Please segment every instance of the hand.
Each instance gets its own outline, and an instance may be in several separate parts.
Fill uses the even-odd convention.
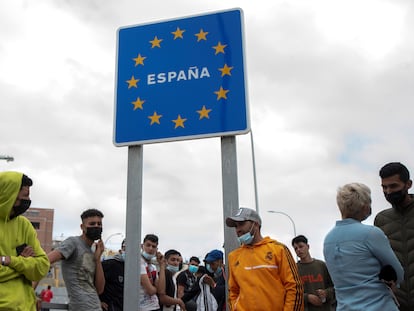
[[[316,289],[316,294],[318,295],[322,302],[322,303],[326,302],[327,296],[326,290],[322,289],[318,289],[317,291]]]
[[[205,275],[203,279],[203,283],[207,284],[212,287],[214,286],[215,282],[212,277],[208,276],[210,275]]]
[[[108,309],[108,304],[104,302],[101,301],[101,306],[103,310],[107,311]]]
[[[183,300],[178,298],[178,303],[177,303],[182,311],[186,311],[185,307],[185,303],[182,301]]]
[[[20,256],[25,257],[34,257],[35,255],[35,253],[33,249],[29,244],[28,246],[26,246],[20,254]]]
[[[11,257],[9,256],[3,256],[5,257],[4,262],[4,266],[8,266],[9,265],[11,261]],[[1,257],[3,257],[2,255]]]
[[[94,243],[96,248],[95,249],[95,254],[94,252],[95,260],[100,261],[100,259],[104,251],[104,244],[102,240],[98,240],[98,241]]]
[[[318,306],[322,306],[322,301],[319,297],[319,296],[312,294],[308,294],[308,302],[312,304],[313,305]]]
[[[156,259],[159,264],[161,265],[165,265],[166,263],[164,257],[164,255],[159,251],[157,251],[156,255]]]
[[[391,280],[392,281],[388,281],[382,280],[394,293],[397,287],[396,286],[396,282]]]

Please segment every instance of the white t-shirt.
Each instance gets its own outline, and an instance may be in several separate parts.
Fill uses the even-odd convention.
[[[140,310],[147,311],[157,310],[160,309],[158,298],[156,294],[152,295],[150,295],[146,294],[142,286],[140,288],[140,303],[139,301]],[[141,259],[141,275],[147,275],[150,279],[151,282],[154,286],[155,282],[155,281],[158,277],[157,275],[158,273],[155,265],[151,264],[148,264],[142,257]]]

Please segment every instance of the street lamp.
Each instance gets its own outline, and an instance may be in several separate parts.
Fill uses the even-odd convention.
[[[11,156],[4,155],[0,155],[0,159],[5,160],[8,162],[14,161],[14,158]]]
[[[284,215],[289,218],[289,219],[291,222],[293,226],[294,236],[295,237],[297,236],[296,232],[296,228],[294,220],[286,213],[281,211],[268,210],[269,213],[275,213]]]
[[[107,243],[112,237],[120,235],[122,236],[124,234],[120,233],[114,233],[110,235],[109,235],[105,241],[104,244],[105,246]]]
[[[105,249],[103,254],[102,255],[102,260],[105,260],[106,259],[109,252],[109,250],[106,245],[107,245],[107,243],[112,237],[120,235],[123,236],[123,234],[121,233],[114,233],[110,235],[106,238],[106,239],[104,243],[104,245]]]

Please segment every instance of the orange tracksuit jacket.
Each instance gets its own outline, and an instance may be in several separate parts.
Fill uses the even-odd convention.
[[[288,248],[283,244],[267,237],[261,241],[253,245],[244,245],[229,254],[229,300],[231,311],[304,311],[303,288],[296,264]]]

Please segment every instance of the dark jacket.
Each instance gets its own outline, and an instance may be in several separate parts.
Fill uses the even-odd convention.
[[[410,311],[414,310],[414,196],[411,194],[412,200],[406,207],[401,208],[393,206],[392,208],[384,210],[378,213],[374,221],[374,225],[382,229],[390,241],[391,246],[404,269],[404,280],[400,285],[396,292],[396,295],[399,301],[401,311]]]
[[[123,311],[123,301],[124,279],[124,260],[120,255],[116,255],[113,259],[106,260],[102,262],[102,265],[105,277],[105,285],[104,292],[99,296],[101,301],[107,303],[109,311]]]

